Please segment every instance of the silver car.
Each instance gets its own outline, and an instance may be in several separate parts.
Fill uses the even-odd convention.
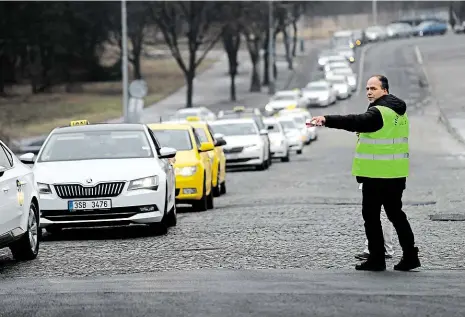
[[[351,89],[348,83],[347,77],[343,75],[330,75],[332,76],[328,76],[327,81],[331,83],[333,87],[337,92],[337,98],[340,99],[347,99],[351,94]]]
[[[319,80],[321,81],[316,81],[308,83],[306,87],[302,89],[303,95],[308,101],[309,106],[320,106],[325,107],[336,102],[337,98],[337,92],[333,88],[330,83],[324,80]]]
[[[384,41],[386,40],[388,36],[385,27],[379,26],[372,26],[365,29],[365,35],[367,39],[369,42]]]

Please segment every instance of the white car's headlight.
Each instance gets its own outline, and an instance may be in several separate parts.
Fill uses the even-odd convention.
[[[43,183],[37,183],[39,191],[39,194],[50,194],[52,193],[50,185]]]
[[[183,167],[178,167],[175,169],[175,173],[176,175],[185,176],[191,176],[195,174],[197,170],[197,166],[187,166]]]
[[[148,189],[157,190],[158,188],[158,176],[152,176],[143,178],[140,179],[132,180],[128,186],[128,190]]]
[[[265,110],[268,111],[273,111],[273,107],[269,104],[268,103],[265,107]]]

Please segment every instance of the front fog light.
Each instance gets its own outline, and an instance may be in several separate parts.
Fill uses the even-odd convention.
[[[183,194],[195,194],[197,193],[197,189],[195,188],[184,188],[183,190]]]
[[[158,176],[152,176],[150,177],[149,177],[138,179],[131,181],[128,187],[128,190],[149,189],[153,190],[157,190],[158,188]]]
[[[53,193],[51,191],[50,185],[43,183],[37,183],[39,191],[39,194],[49,194]]]
[[[139,210],[142,212],[150,212],[157,211],[158,209],[157,207],[152,205],[153,206],[143,206],[139,207]]]

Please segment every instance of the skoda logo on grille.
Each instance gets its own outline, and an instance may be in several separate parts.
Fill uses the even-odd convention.
[[[92,180],[93,179],[90,178],[86,179],[86,183],[89,184],[93,183],[92,182]]]

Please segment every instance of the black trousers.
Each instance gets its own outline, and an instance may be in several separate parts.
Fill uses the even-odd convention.
[[[392,223],[397,233],[399,241],[404,254],[411,252],[415,246],[414,235],[406,215],[402,209],[402,197],[405,186],[405,179],[365,179],[363,182],[362,192],[363,196],[362,211],[366,235],[368,242],[368,248],[371,257],[384,260],[384,256],[385,252],[383,235],[380,217],[382,205],[388,218]]]

